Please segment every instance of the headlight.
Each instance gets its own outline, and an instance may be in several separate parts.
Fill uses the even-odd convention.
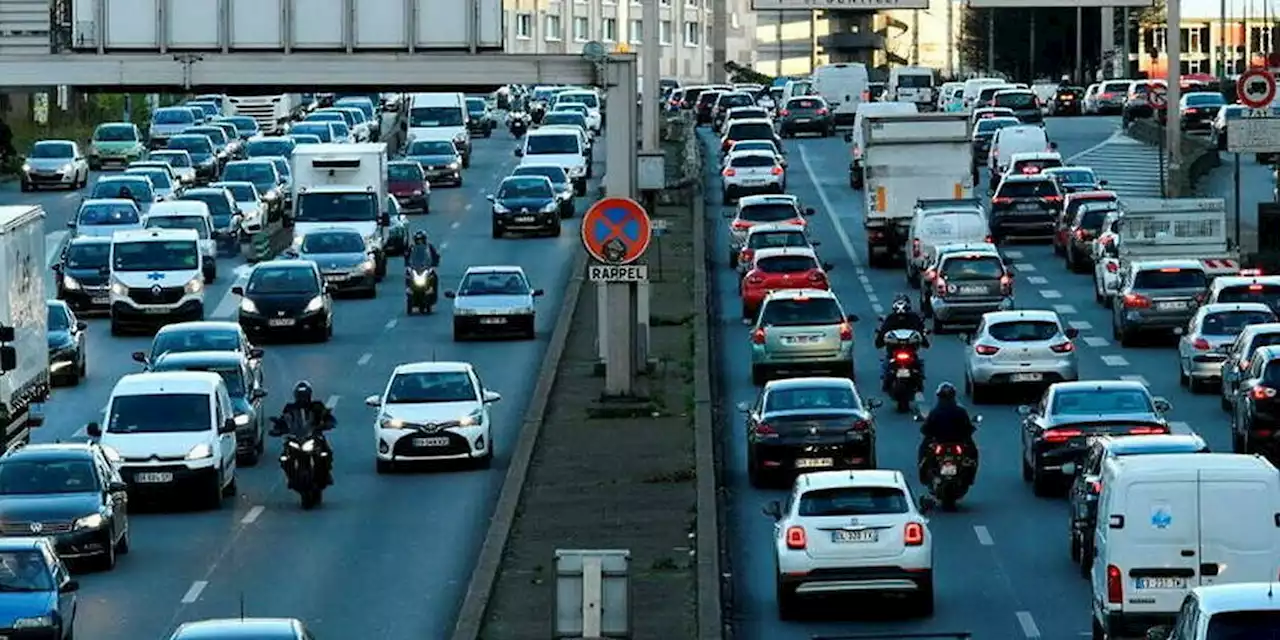
[[[301,447],[302,451],[307,452],[311,452],[315,450],[316,446],[316,440],[312,439],[303,443]]]
[[[198,276],[187,282],[184,288],[187,294],[192,294],[200,293],[204,288],[202,277]]]
[[[213,454],[210,445],[202,443],[197,445],[191,449],[185,457],[186,460],[197,460],[211,458]]]
[[[453,311],[454,315],[465,316],[469,316],[476,315],[476,310],[465,306],[458,306],[456,299]]]
[[[493,208],[494,213],[502,214],[509,213],[510,210],[504,206],[498,203],[494,203]]]
[[[323,296],[317,295],[309,301],[303,313],[310,313],[319,311],[323,308],[324,300]]]
[[[184,174],[180,176],[180,180],[185,183],[189,183],[194,181],[194,176],[190,174]]]
[[[79,283],[73,278],[69,276],[63,276],[62,283],[64,288],[70,290],[75,290],[80,288]]]
[[[103,526],[104,522],[104,517],[100,514],[93,514],[77,519],[72,527],[75,529],[97,529]]]
[[[478,409],[459,420],[459,425],[465,427],[479,425],[482,420],[482,412]]]
[[[458,170],[460,167],[460,163],[456,161],[455,161],[448,164],[448,169],[453,170]]]
[[[26,173],[31,171],[31,167],[28,163],[24,163],[21,168],[22,172]]]
[[[265,195],[263,199],[268,201],[272,201],[277,200],[278,196],[277,192],[273,190],[274,191],[268,191],[266,195]]]
[[[118,296],[126,296],[128,292],[128,287],[120,282],[116,281],[111,284],[111,292]]]
[[[258,314],[258,309],[256,305],[252,300],[246,298],[241,300],[240,307],[239,307],[242,312],[250,314]]]
[[[399,419],[384,416],[379,423],[380,428],[385,429],[392,429],[392,430],[404,428],[404,422]]]
[[[52,615],[40,615],[42,616],[20,618],[16,619],[13,624],[13,628],[18,629],[52,627],[54,624]]]
[[[250,416],[246,414],[241,414],[234,417],[234,421],[237,426],[247,426],[250,422]]]
[[[357,267],[356,271],[363,273],[369,273],[374,271],[376,267],[375,262],[371,259],[365,261],[359,265]]]
[[[453,136],[453,140],[455,143],[464,144],[467,140],[467,136],[465,132],[459,132]]]
[[[535,313],[534,309],[531,305],[526,307],[521,307],[515,308],[511,310],[511,315],[531,315]]]
[[[558,206],[556,202],[552,202],[547,204],[542,207],[541,212],[548,213],[555,212]]]
[[[421,190],[416,190],[414,191],[413,191],[412,195],[417,196],[421,196],[425,193]]]
[[[64,173],[68,173],[74,170],[73,164],[65,164],[60,168],[60,172]]]
[[[425,274],[415,274],[413,277],[413,281],[414,285],[421,287],[425,287],[427,283],[427,278]]]

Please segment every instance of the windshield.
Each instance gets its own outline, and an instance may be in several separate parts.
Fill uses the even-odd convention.
[[[1280,640],[1280,612],[1273,610],[1238,610],[1218,612],[1210,616],[1204,640]]]
[[[306,193],[299,196],[296,206],[296,222],[369,222],[376,221],[379,210],[377,195],[369,193]]]
[[[157,189],[166,190],[172,189],[172,182],[167,171],[155,169],[128,169],[126,173],[146,176],[150,179],[152,183]]]
[[[328,254],[361,253],[365,252],[365,244],[363,239],[358,233],[340,232],[313,232],[304,236],[301,245],[301,252],[311,254]]]
[[[994,99],[994,105],[1000,107],[1005,107],[1015,109],[1021,109],[1034,107],[1038,104],[1033,93],[1021,93],[1002,94],[996,95]]]
[[[1060,182],[1068,184],[1093,184],[1097,181],[1093,172],[1087,169],[1059,169],[1052,172],[1052,177]]]
[[[49,331],[67,331],[70,327],[70,320],[68,315],[64,308],[59,305],[53,304],[47,304],[47,327]]]
[[[751,168],[772,167],[777,164],[777,158],[771,155],[756,155],[745,155],[735,156],[731,158],[730,166],[737,168]]]
[[[277,171],[280,177],[287,178],[291,176],[291,168],[287,159],[280,157],[272,157],[270,160]]]
[[[1274,309],[1280,308],[1280,285],[1235,285],[1222,288],[1215,301],[1220,302],[1259,302],[1264,303]]]
[[[268,188],[275,186],[278,181],[273,164],[259,161],[253,162],[231,163],[224,170],[222,179],[229,182],[236,181],[250,182],[256,185],[261,189],[264,185]]]
[[[1084,207],[1079,215],[1078,226],[1084,229],[1096,232],[1102,229],[1108,215],[1114,211],[1114,209],[1103,207]]]
[[[234,200],[238,202],[254,202],[258,200],[257,189],[252,183],[247,183],[242,182],[221,186],[230,192]]]
[[[418,140],[411,143],[408,148],[407,155],[414,156],[452,156],[456,154],[456,149],[452,143],[448,141],[430,140]]]
[[[422,166],[415,162],[410,163],[393,163],[388,166],[388,180],[392,182],[422,182],[426,179]]]
[[[931,88],[933,85],[933,79],[932,75],[909,74],[907,75],[899,75],[897,83],[899,88]]]
[[[590,93],[572,93],[568,94],[561,94],[557,99],[557,104],[581,104],[592,109],[599,108],[599,101],[597,95]]]
[[[458,295],[463,296],[492,295],[526,295],[530,293],[530,288],[522,273],[516,272],[487,272],[483,273],[468,273],[459,288]]]
[[[788,221],[800,218],[800,212],[791,204],[759,204],[743,207],[738,214],[738,219],[743,221],[763,223]]]
[[[164,109],[158,110],[153,114],[152,123],[158,125],[173,125],[190,124],[195,121],[194,116],[189,109]]]
[[[1057,323],[1044,321],[1013,321],[994,324],[987,329],[993,339],[1003,342],[1021,342],[1044,341],[1054,338],[1060,332]]]
[[[72,143],[66,142],[37,142],[33,147],[29,157],[33,159],[68,159],[75,157],[75,147]]]
[[[545,115],[542,123],[544,126],[551,125],[574,125],[586,129],[586,120],[584,116],[578,113],[566,112],[558,112]]]
[[[191,131],[191,133],[208,136],[213,141],[216,146],[220,147],[225,146],[228,142],[226,134],[222,129],[214,127],[208,127]]]
[[[176,137],[169,140],[167,146],[172,149],[185,150],[194,155],[208,155],[213,152],[212,141],[205,136],[192,136],[190,137]]]
[[[589,111],[585,105],[568,103],[557,103],[553,112],[570,113],[585,116]]]
[[[810,256],[773,256],[756,259],[755,268],[764,273],[775,274],[804,272],[820,268],[816,260]]]
[[[568,180],[567,176],[562,168],[555,166],[524,166],[517,167],[513,173],[514,176],[538,176],[547,177],[554,184],[567,184]]]
[[[191,241],[145,241],[143,242],[118,242],[113,244],[113,270],[123,272],[157,271],[194,270],[199,268],[200,260],[197,242]]]
[[[189,229],[196,230],[200,239],[209,239],[210,235],[205,218],[197,215],[160,215],[156,216],[148,216],[146,220],[146,228],[183,229]]]
[[[1051,180],[1006,181],[1001,183],[997,197],[1002,198],[1042,198],[1060,195],[1056,186]]]
[[[466,101],[467,107],[469,112],[474,114],[477,113],[482,113],[486,111],[487,107],[485,100],[481,98],[468,98]]]
[[[322,123],[311,122],[313,123],[301,123],[295,126],[291,129],[291,133],[298,134],[306,134],[315,135],[321,142],[326,143],[332,142],[333,136],[333,132],[328,123],[320,124]]]
[[[176,168],[191,168],[192,164],[189,155],[185,153],[175,153],[153,152],[149,157],[154,160],[162,161]]]
[[[858,399],[850,388],[831,386],[804,388],[787,388],[775,390],[769,393],[765,402],[765,412],[786,411],[810,411],[833,410],[854,411],[862,409]]]
[[[744,107],[753,105],[754,101],[750,95],[746,94],[722,94],[718,104],[722,109],[726,109],[734,107]]]
[[[749,151],[764,151],[776,154],[777,150],[771,142],[756,140],[738,142],[734,144],[730,151],[731,155],[733,153]]]
[[[211,431],[210,398],[207,394],[160,394],[151,395],[121,396],[112,397],[105,432],[118,434],[196,432]]]
[[[1213,313],[1204,317],[1200,332],[1205,335],[1220,336],[1237,336],[1247,325],[1266,323],[1275,321],[1274,313],[1252,310],[1250,311],[1234,311]]]
[[[1135,389],[1098,389],[1094,388],[1059,392],[1054,395],[1051,413],[1057,415],[1097,415],[1143,413],[1154,413],[1154,410],[1146,392]]]
[[[110,253],[110,244],[105,242],[94,242],[90,243],[74,243],[68,246],[65,261],[66,267],[71,270],[94,269],[100,269],[108,265]]]
[[[784,232],[764,232],[754,233],[749,236],[747,246],[752,249],[780,248],[789,247],[806,247],[810,244],[802,231],[786,231]]]
[[[573,134],[560,134],[556,135],[537,135],[528,137],[525,155],[554,154],[578,154],[580,150],[579,145],[580,141],[578,136]]]
[[[351,135],[349,127],[343,122],[333,122],[329,125],[334,129],[334,135],[339,138],[346,138]]]
[[[299,145],[304,144],[318,144],[323,142],[323,140],[320,136],[311,134],[299,134],[291,133],[289,138]]]
[[[109,226],[139,224],[140,220],[137,208],[124,203],[114,204],[99,203],[101,204],[86,204],[80,209],[77,222],[78,226],[94,226],[105,225]]]
[[[1015,119],[996,117],[981,119],[977,122],[975,131],[979,134],[992,134],[996,131],[1003,128],[1020,124],[1020,121]]]
[[[464,122],[464,115],[462,110],[457,107],[416,107],[409,110],[409,127],[455,127],[462,126]]]
[[[772,140],[774,136],[774,132],[771,124],[759,122],[761,123],[738,123],[731,126],[726,137],[732,140],[759,139],[768,140]]]
[[[787,104],[787,109],[815,110],[826,107],[824,102],[820,100],[812,98],[797,98],[790,100]]]
[[[762,326],[797,326],[841,324],[844,318],[836,301],[831,298],[823,297],[821,298],[788,298],[769,300],[765,306],[761,319]]]
[[[1225,102],[1223,95],[1212,93],[1204,93],[1202,94],[1194,94],[1186,96],[1186,101],[1189,106],[1222,106]]]
[[[1003,262],[997,256],[983,256],[981,257],[955,258],[947,259],[941,268],[941,274],[946,281],[992,280],[1001,278],[1004,274]]]
[[[52,574],[40,552],[33,550],[28,551],[12,551],[0,552],[0,592],[49,592],[54,590]]]
[[[100,491],[98,476],[93,461],[89,459],[77,459],[75,460],[12,460],[0,464],[0,495],[30,495],[53,494],[89,493]]]
[[[114,142],[137,141],[137,134],[135,128],[131,125],[102,125],[94,133],[94,140],[104,142]]]
[[[1207,280],[1203,271],[1199,269],[1178,269],[1143,270],[1136,273],[1134,277],[1133,288],[1138,289],[1199,289],[1207,286]],[[1238,302],[1253,301],[1252,299],[1236,300],[1227,300],[1219,298],[1218,302]]]
[[[503,181],[498,194],[498,199],[537,198],[552,198],[554,193],[546,181],[538,179],[512,179]]]
[[[402,373],[394,377],[387,392],[385,400],[387,404],[406,404],[477,401],[477,396],[471,378],[466,372],[434,372]]]
[[[246,294],[319,294],[319,285],[315,276],[310,268],[291,266],[289,267],[272,267],[255,269],[246,286]]]
[[[182,201],[195,201],[202,202],[206,204],[215,223],[229,218],[233,214],[232,206],[224,195],[217,193],[209,193],[184,194],[180,199]]]
[[[111,198],[132,200],[136,202],[142,202],[149,203],[155,199],[151,181],[144,178],[133,180],[101,180],[96,183],[90,197],[94,199],[104,199]]]
[[[264,156],[277,156],[290,157],[296,145],[292,139],[279,137],[280,138],[271,138],[249,141],[246,147],[246,152],[249,157]]]
[[[845,517],[884,514],[903,514],[909,511],[909,502],[901,490],[893,487],[877,487],[860,486],[823,489],[807,491],[801,496],[798,510],[799,516],[816,517]]]

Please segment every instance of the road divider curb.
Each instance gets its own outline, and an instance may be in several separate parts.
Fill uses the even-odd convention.
[[[1205,138],[1187,135],[1183,133],[1181,143],[1181,155],[1177,172],[1169,169],[1166,188],[1166,198],[1191,197],[1195,195],[1195,183],[1221,162],[1217,148]],[[1125,133],[1134,139],[1147,144],[1163,148],[1166,136],[1166,129],[1153,119],[1139,119],[1129,124]]]
[[[249,235],[248,239],[240,243],[241,253],[248,263],[253,264],[271,259],[286,248],[291,240],[291,230],[285,229],[279,221],[270,224],[260,231]]]

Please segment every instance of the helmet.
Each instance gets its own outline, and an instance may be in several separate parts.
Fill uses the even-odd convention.
[[[903,314],[911,312],[911,303],[909,298],[904,294],[901,293],[896,295],[891,305],[891,312],[895,314]]]
[[[1070,78],[1069,76],[1064,74],[1061,79],[1061,82],[1066,83],[1070,82]]]
[[[413,240],[414,244],[425,244],[427,241],[427,234],[423,231],[418,231],[414,233]]]
[[[309,382],[305,381],[299,381],[295,386],[293,392],[294,401],[298,404],[308,404],[312,402],[313,398],[313,389]]]
[[[949,400],[954,401],[957,395],[957,391],[954,385],[949,382],[943,382],[937,387],[936,394],[937,398],[941,400]]]

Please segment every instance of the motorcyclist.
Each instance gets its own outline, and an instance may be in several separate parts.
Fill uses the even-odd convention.
[[[929,347],[928,337],[925,333],[925,324],[923,318],[912,310],[910,299],[904,294],[900,293],[895,296],[890,308],[890,314],[885,316],[876,332],[875,341],[875,347],[880,350],[885,348],[884,338],[887,333],[895,330],[906,329],[913,330],[919,333],[924,347]],[[882,378],[884,389],[888,389],[891,360],[887,355],[882,361]],[[917,361],[923,375],[923,359],[918,357]]]
[[[922,485],[927,483],[925,470],[934,444],[959,444],[965,447],[966,454],[974,463],[967,468],[970,482],[976,473],[978,457],[977,447],[973,440],[973,435],[976,429],[966,409],[959,405],[956,399],[957,393],[955,386],[948,382],[943,382],[936,388],[936,403],[929,413],[920,429],[922,439],[918,452],[918,463]]]
[[[421,230],[414,233],[412,245],[404,254],[406,271],[413,269],[419,269],[438,266],[440,260],[440,256],[435,246],[430,242],[426,232]],[[411,276],[406,272],[406,278]]]
[[[283,407],[281,417],[273,420],[273,428],[270,435],[278,437],[288,434],[292,428],[295,432],[291,434],[300,439],[315,438],[320,452],[329,454],[324,458],[328,462],[322,466],[323,479],[326,486],[333,483],[332,474],[333,452],[323,432],[336,427],[336,420],[327,406],[314,398],[313,389],[308,381],[299,381],[294,388],[292,401]]]

